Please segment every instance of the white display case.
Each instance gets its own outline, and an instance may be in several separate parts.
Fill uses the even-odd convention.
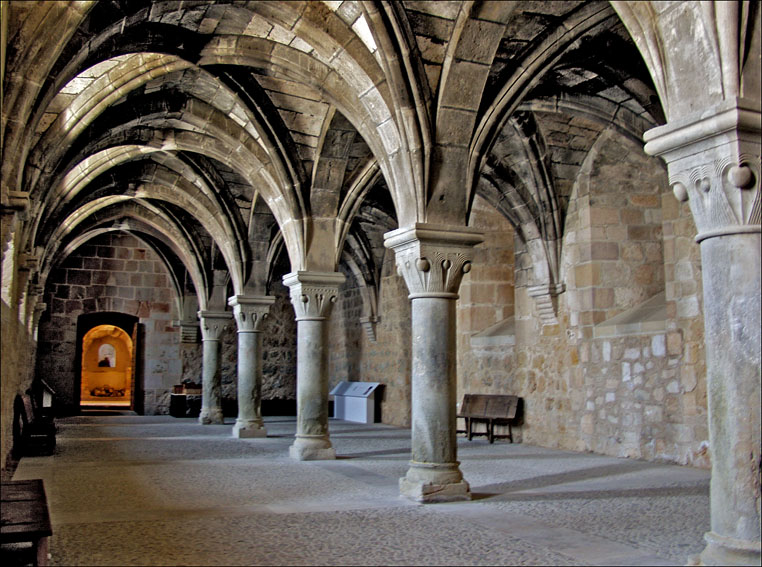
[[[378,416],[376,411],[377,405],[376,394],[382,384],[375,382],[357,382],[341,381],[330,393],[334,398],[334,406],[333,418],[362,423],[374,423]]]

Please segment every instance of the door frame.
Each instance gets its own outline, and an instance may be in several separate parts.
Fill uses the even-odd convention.
[[[131,382],[132,390],[130,410],[142,415],[144,406],[143,400],[144,396],[142,380],[142,361],[141,350],[143,333],[137,316],[119,312],[107,311],[81,314],[77,319],[77,334],[74,367],[75,378],[74,397],[75,406],[79,412],[81,402],[83,338],[92,328],[102,325],[110,325],[121,328],[133,341],[133,360]]]

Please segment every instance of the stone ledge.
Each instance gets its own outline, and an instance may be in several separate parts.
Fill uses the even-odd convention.
[[[511,316],[477,333],[473,334],[470,338],[470,347],[510,346],[514,346],[516,341],[515,332],[515,317]]]
[[[666,292],[660,292],[646,301],[595,326],[593,330],[593,338],[604,338],[631,335],[661,333],[666,331]]]

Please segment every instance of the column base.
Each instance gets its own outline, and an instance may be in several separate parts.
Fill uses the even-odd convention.
[[[199,423],[203,425],[216,424],[224,424],[224,417],[221,409],[202,409],[200,413],[199,419]]]
[[[459,463],[421,463],[411,461],[409,469],[405,477],[399,479],[400,495],[421,503],[449,502],[471,500],[470,486],[463,478],[459,468]]]
[[[294,443],[289,449],[289,453],[290,457],[296,460],[334,460],[337,456],[328,436],[317,436],[311,437],[301,436],[297,436]]]
[[[267,436],[267,432],[264,426],[260,421],[252,420],[237,420],[232,431],[232,436],[238,438],[261,438]]]
[[[761,545],[760,541],[742,540],[719,535],[711,531],[706,533],[704,537],[707,542],[707,546],[702,552],[699,557],[700,565],[752,565],[759,566],[761,561]]]

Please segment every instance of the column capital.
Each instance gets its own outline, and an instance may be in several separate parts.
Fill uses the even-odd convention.
[[[681,201],[688,201],[698,230],[697,241],[730,234],[760,233],[760,156],[762,125],[762,115],[758,101],[734,98],[727,100],[708,111],[704,111],[647,131],[644,135],[646,153],[662,157],[668,166],[669,180],[676,198]]]
[[[411,227],[402,228],[384,234],[384,245],[395,251],[395,260],[399,274],[404,278],[410,293],[409,298],[428,297],[438,297],[456,299],[463,274],[470,272],[473,247],[483,241],[482,233],[467,227],[460,227],[417,223]]]
[[[269,314],[270,307],[276,300],[275,296],[236,295],[228,298],[228,304],[233,308],[233,312],[238,328],[238,332],[260,332],[264,321]]]
[[[201,321],[201,326],[202,340],[219,340],[222,334],[232,318],[232,313],[228,311],[210,311],[202,310],[197,313]]]
[[[345,281],[345,275],[339,272],[326,272],[298,271],[287,274],[283,277],[283,284],[290,288],[291,300],[296,313],[296,320],[320,320],[327,319],[330,315],[331,309],[337,298],[339,288]]]

